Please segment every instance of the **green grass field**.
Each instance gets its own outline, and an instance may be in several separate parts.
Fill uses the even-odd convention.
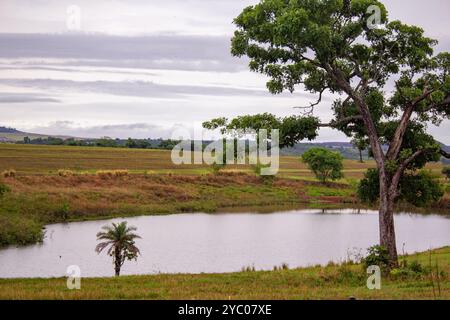
[[[204,274],[194,275],[180,274],[174,275],[122,276],[118,278],[87,278],[81,280],[81,290],[67,290],[66,278],[50,279],[26,279],[0,280],[0,299],[195,299],[217,299],[221,300],[236,299],[346,299],[352,297],[359,299],[450,299],[450,247],[432,251],[431,257],[432,267],[429,267],[430,253],[412,255],[401,259],[410,262],[417,261],[424,267],[424,272],[399,275],[394,272],[382,278],[381,290],[369,290],[366,285],[368,276],[361,265],[349,263],[338,265],[331,264],[325,267],[320,266],[290,270],[264,271],[251,271],[226,274]],[[437,261],[439,268],[439,273],[434,268]]]

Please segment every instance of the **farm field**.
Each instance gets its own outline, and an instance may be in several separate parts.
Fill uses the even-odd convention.
[[[211,172],[207,166],[199,165],[185,165],[177,166],[171,162],[171,152],[166,150],[157,150],[114,148],[90,147],[47,146],[0,144],[0,171],[11,169],[16,170],[19,175],[55,175],[61,169],[67,169],[83,173],[94,173],[98,170],[107,170],[126,169],[133,173],[171,173],[192,175],[193,174],[205,174]],[[279,177],[309,180],[314,177],[303,162],[299,161],[299,157],[287,156],[281,156]],[[361,179],[367,169],[375,167],[374,161],[368,161],[361,163],[355,160],[344,160],[344,176],[348,179]],[[252,172],[250,166],[230,166],[225,171],[237,171]],[[427,168],[437,174],[441,174],[442,163],[427,164]]]

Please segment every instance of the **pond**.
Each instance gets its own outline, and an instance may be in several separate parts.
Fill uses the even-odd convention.
[[[258,270],[269,270],[286,262],[290,268],[320,264],[326,264],[330,261],[339,262],[358,252],[365,253],[365,249],[378,242],[378,214],[373,211],[343,210],[300,210],[267,214],[250,213],[210,214],[181,214],[165,216],[147,216],[131,218],[48,225],[46,229],[46,236],[43,244],[24,247],[10,247],[0,251],[0,278],[33,277],[61,277],[66,275],[67,266],[76,265],[80,267],[82,277],[101,277],[114,275],[111,258],[104,253],[98,255],[94,250],[97,243],[96,234],[104,225],[125,220],[138,228],[137,233],[143,237],[136,242],[142,254],[138,261],[126,262],[122,270],[123,275],[166,273],[218,273],[239,271],[244,267],[253,266]],[[402,213],[395,216],[399,252],[410,253],[450,245],[450,221],[449,216],[408,214]]]

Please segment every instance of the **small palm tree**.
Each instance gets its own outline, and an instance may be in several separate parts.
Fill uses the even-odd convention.
[[[97,240],[100,241],[105,240],[97,245],[95,251],[100,254],[105,248],[109,247],[108,255],[112,257],[115,268],[115,275],[119,277],[121,268],[126,260],[137,260],[137,258],[140,253],[139,249],[135,245],[135,239],[142,238],[133,232],[138,229],[135,227],[128,227],[126,221],[119,224],[112,223],[112,226],[102,226],[103,231],[102,231],[97,234]]]

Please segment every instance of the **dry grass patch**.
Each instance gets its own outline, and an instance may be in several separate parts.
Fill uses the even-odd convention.
[[[16,177],[16,171],[13,169],[7,169],[9,170],[4,170],[1,174],[2,177],[7,178],[12,178]]]

